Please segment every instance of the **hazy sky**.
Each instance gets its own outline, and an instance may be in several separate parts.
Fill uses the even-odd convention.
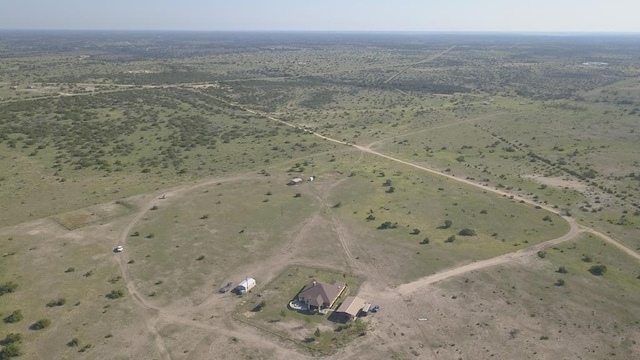
[[[223,0],[0,0],[0,29],[120,29],[143,30],[307,30],[360,31],[519,31],[640,32],[640,0]]]

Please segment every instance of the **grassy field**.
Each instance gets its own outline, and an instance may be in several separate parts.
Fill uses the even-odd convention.
[[[427,342],[441,356],[474,356],[481,359],[494,357],[509,358],[516,356],[527,359],[576,357],[589,358],[634,358],[638,351],[636,343],[639,305],[638,293],[640,269],[636,261],[630,260],[617,250],[595,237],[584,235],[576,240],[553,248],[544,259],[529,259],[525,261],[470,274],[438,284],[422,297],[419,293],[411,299],[411,308],[430,319],[423,329],[433,335]],[[603,276],[593,276],[587,269],[597,264],[606,265],[607,271]],[[593,259],[591,263],[583,261],[585,253]],[[567,273],[558,273],[560,267],[566,269]]]
[[[19,332],[23,359],[78,358],[240,359],[305,357],[331,353],[334,358],[364,359],[376,352],[391,358],[585,358],[638,358],[638,262],[582,229],[592,228],[633,250],[640,249],[639,78],[634,61],[640,54],[633,39],[504,37],[325,34],[167,34],[161,37],[133,34],[87,34],[74,38],[11,34],[0,38],[0,280],[0,339]],[[299,314],[285,307],[309,278],[347,281],[349,291],[381,306],[381,313],[345,327],[323,316]],[[237,283],[250,275],[259,285],[247,296],[217,293],[227,281]],[[575,236],[536,255],[545,242],[568,234]],[[442,174],[433,173],[371,153],[369,149]],[[31,328],[41,318],[51,321],[43,330]],[[285,185],[296,176],[306,180],[296,186]],[[601,67],[583,63],[595,59],[609,64]],[[252,311],[262,300],[267,304],[261,311]],[[467,272],[470,264],[489,264]],[[112,252],[116,245],[125,245],[122,253]]]

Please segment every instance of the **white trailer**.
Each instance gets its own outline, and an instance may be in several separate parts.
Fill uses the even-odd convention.
[[[253,278],[249,277],[240,282],[236,288],[237,292],[242,295],[247,293],[249,291],[256,285],[256,280]]]

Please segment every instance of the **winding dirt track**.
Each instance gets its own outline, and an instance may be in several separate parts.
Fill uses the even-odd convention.
[[[572,238],[580,232],[588,232],[602,238],[607,242],[615,246],[628,255],[640,261],[640,254],[618,241],[592,228],[581,225],[572,217],[562,214],[559,210],[543,204],[540,204],[532,200],[468,180],[433,169],[390,156],[371,149],[371,144],[367,146],[363,146],[334,139],[312,131],[300,126],[275,118],[272,116],[234,104],[232,104],[250,113],[261,116],[265,118],[312,134],[322,139],[336,143],[354,147],[363,153],[366,153],[380,157],[424,171],[486,191],[524,203],[542,208],[550,212],[558,215],[568,222],[571,228],[570,232],[565,236],[542,243],[529,248],[528,249],[536,248],[544,244],[552,245]],[[474,270],[499,264],[509,259],[508,254],[497,258],[492,263],[492,259],[481,261],[477,268],[473,268],[470,264],[465,266],[469,267]],[[461,270],[463,272],[452,273],[448,276],[441,279],[457,275],[459,273],[466,272]],[[479,120],[482,118],[475,118],[464,122]],[[512,254],[516,254],[527,249],[524,249]],[[432,283],[436,281],[427,281],[427,283]],[[423,279],[428,279],[431,277],[427,277]],[[227,101],[218,99],[220,101]]]
[[[478,261],[431,275],[386,291],[387,295],[404,297],[410,295],[418,289],[443,280],[469,272],[505,263],[520,258],[534,254],[543,249],[571,239],[583,232],[588,232],[600,237],[636,259],[640,260],[639,254],[614,239],[591,228],[580,225],[575,219],[565,216],[556,209],[509,193],[403,160],[386,155],[371,149],[370,146],[364,146],[353,144],[328,137],[257,111],[245,108],[222,99],[215,99],[238,107],[248,112],[278,123],[310,133],[322,139],[339,144],[353,147],[363,154],[369,154],[402,164],[492,193],[534,206],[538,206],[563,218],[570,226],[570,231],[563,236],[523,249],[486,260]],[[302,358],[300,353],[269,341],[258,335],[244,331],[236,331],[188,319],[164,309],[155,306],[147,301],[139,292],[129,274],[124,257],[119,257],[118,260],[123,278],[133,301],[143,309],[147,326],[154,338],[160,355],[165,359],[171,359],[171,355],[156,328],[157,322],[161,319],[171,323],[177,323],[245,340],[249,343],[259,344],[269,348],[276,348],[280,357],[289,357]],[[162,200],[156,197],[147,203],[122,231],[119,237],[120,244],[125,245],[130,232],[135,225],[140,222],[151,207]],[[165,194],[170,197],[201,186],[218,182],[224,182],[247,179],[246,176],[232,178],[220,179],[212,179],[190,186],[183,186],[168,190]],[[350,263],[358,267],[348,245],[344,240],[335,215],[331,214],[331,219],[343,249]],[[312,221],[313,216],[300,232],[304,234]],[[322,206],[328,206],[321,197]],[[294,246],[295,239],[288,247]]]
[[[129,274],[125,257],[119,256],[118,260],[123,280],[133,300],[142,310],[146,325],[156,344],[160,356],[164,359],[173,359],[156,328],[157,322],[161,319],[173,324],[181,324],[244,340],[248,343],[259,344],[267,348],[275,347],[281,356],[301,358],[299,353],[250,333],[242,331],[234,331],[185,318],[177,314],[156,306],[146,300],[144,296],[139,292]],[[121,245],[125,246],[130,233],[134,226],[140,222],[152,206],[162,202],[164,198],[172,198],[192,189],[220,182],[227,182],[250,179],[250,176],[239,176],[230,178],[218,179],[212,179],[190,186],[180,186],[163,192],[163,197],[159,198],[159,194],[143,205],[138,213],[123,229],[118,238]]]

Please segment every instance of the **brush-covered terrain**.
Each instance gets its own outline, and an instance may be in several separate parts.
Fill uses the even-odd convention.
[[[638,325],[640,321],[640,180],[640,41],[637,37],[287,33],[72,33],[0,32],[0,359],[131,359],[264,359],[328,357],[338,359],[409,358],[632,359],[640,357]],[[289,303],[310,279],[345,282],[346,289],[326,315],[292,311]],[[380,311],[344,323],[335,310],[351,294],[379,306]],[[218,291],[230,282],[234,286],[251,276],[258,284],[246,295]]]

